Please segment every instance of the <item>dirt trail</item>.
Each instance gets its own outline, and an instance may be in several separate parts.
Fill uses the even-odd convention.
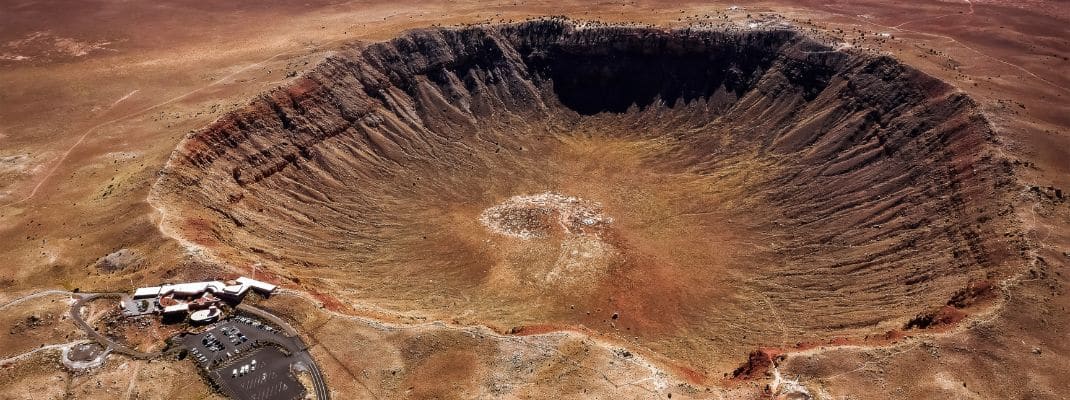
[[[82,132],[76,141],[54,160],[48,163],[53,164],[42,177],[38,178],[30,193],[20,199],[1,205],[0,208],[11,207],[25,202],[33,198],[41,188],[55,173],[59,169],[74,150],[84,143],[89,136],[102,128],[146,113],[161,107],[181,100],[211,87],[216,86],[250,69],[264,64],[286,53],[278,53],[260,61],[242,67],[208,84],[160,102],[118,117],[96,124]],[[113,106],[137,92],[136,90],[117,100]]]
[[[27,295],[22,296],[1,305],[0,306],[0,311],[8,307],[19,304],[23,302],[43,297],[54,295],[68,295],[72,296],[76,293],[64,290],[53,289],[51,290],[47,290],[37,291]]]
[[[64,343],[43,345],[30,351],[3,359],[0,359],[0,366],[5,366],[25,360],[40,352],[46,352],[56,350],[61,350],[75,345],[90,342],[87,340],[78,340]]]
[[[1040,76],[1033,72],[1023,67],[992,55],[965,44],[953,37],[946,35],[902,28],[898,26],[890,26],[877,23],[848,13],[840,12],[838,14],[844,17],[869,25],[901,32],[906,32],[920,35],[940,38],[948,41],[953,44],[996,62],[1013,68],[1047,85],[1061,90],[1065,92],[1070,92],[1070,88],[1065,87]],[[973,12],[973,4],[970,3],[971,15]],[[828,7],[829,10],[835,10],[831,7]]]

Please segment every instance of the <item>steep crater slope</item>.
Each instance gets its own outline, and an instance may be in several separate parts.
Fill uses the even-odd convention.
[[[891,58],[833,50],[792,30],[722,31],[670,31],[615,27],[581,27],[557,20],[511,25],[413,31],[395,40],[344,50],[292,84],[269,93],[186,139],[175,152],[152,195],[169,233],[233,266],[262,263],[261,270],[298,281],[334,301],[433,318],[531,332],[568,328],[599,331],[688,365],[702,376],[719,376],[740,362],[751,348],[870,335],[903,328],[978,281],[993,281],[1021,262],[1005,232],[1011,229],[1006,193],[1013,179],[988,153],[991,131],[966,95]]]

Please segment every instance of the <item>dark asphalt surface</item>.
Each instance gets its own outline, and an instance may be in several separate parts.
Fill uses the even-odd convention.
[[[282,329],[286,337],[291,338],[290,343],[286,343],[288,348],[297,359],[308,367],[316,395],[318,400],[330,400],[329,389],[325,382],[322,372],[309,353],[305,344],[299,337],[297,331],[282,319],[264,310],[245,304],[240,304],[235,308],[264,319],[274,324]],[[161,356],[163,352],[142,352],[116,342],[99,333],[82,318],[80,313],[82,308],[87,302],[101,298],[120,298],[123,293],[96,293],[76,295],[79,299],[70,307],[70,315],[75,324],[81,328],[89,337],[113,352],[129,356],[136,359],[152,359]]]
[[[307,350],[307,346],[299,337],[296,330],[284,320],[266,311],[250,305],[244,304],[239,304],[236,309],[256,316],[264,319],[272,323],[281,328],[286,336],[292,339],[290,345],[294,347],[288,349],[308,367],[316,395],[318,400],[329,400],[329,390],[321,371]]]

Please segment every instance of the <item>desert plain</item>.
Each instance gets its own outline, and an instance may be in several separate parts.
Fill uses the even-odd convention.
[[[186,360],[108,355],[93,369],[72,368],[59,360],[92,340],[68,315],[73,295],[124,292],[161,283],[251,276],[280,286],[277,294],[254,302],[294,326],[323,371],[332,398],[815,398],[1064,398],[1070,389],[1066,267],[1070,261],[1069,12],[1059,2],[936,1],[932,2],[379,2],[5,2],[0,17],[0,232],[0,398],[225,398]],[[148,320],[127,324],[106,305],[88,305],[81,314],[97,328],[144,352],[160,350],[177,327]]]

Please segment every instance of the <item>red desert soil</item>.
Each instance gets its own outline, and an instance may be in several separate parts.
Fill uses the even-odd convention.
[[[547,397],[559,393],[641,398],[671,393],[676,397],[763,396],[763,389],[828,398],[1060,398],[1069,388],[1065,267],[1070,257],[1070,164],[1067,11],[1054,2],[765,2],[732,9],[730,3],[461,3],[258,2],[255,6],[190,2],[21,4],[2,6],[0,26],[0,253],[10,267],[0,270],[3,298],[11,299],[40,290],[124,291],[145,283],[251,272],[252,267],[299,295],[318,298],[326,308],[295,306],[289,314],[314,343],[336,397]],[[488,25],[465,31],[405,30],[480,22],[507,23],[543,15],[660,27],[649,32],[595,28],[576,33]],[[728,24],[768,32],[787,22],[808,36],[729,36],[739,47],[676,44],[702,40],[700,31],[669,35],[664,28]],[[35,368],[2,376],[4,388],[34,388],[51,377]],[[735,79],[685,75],[686,65],[737,60],[710,70],[738,72]],[[660,379],[644,379],[636,357],[650,361]],[[498,352],[515,351],[535,368],[518,367]],[[506,226],[481,218],[486,211],[505,213]],[[573,379],[542,379],[581,366]],[[633,386],[606,376],[637,376]],[[112,397],[80,387],[82,397]],[[626,104],[593,101],[602,93]],[[676,56],[676,69],[655,59]],[[759,348],[781,354],[754,359]],[[453,379],[427,382],[446,370]],[[534,235],[500,234],[516,227]]]

